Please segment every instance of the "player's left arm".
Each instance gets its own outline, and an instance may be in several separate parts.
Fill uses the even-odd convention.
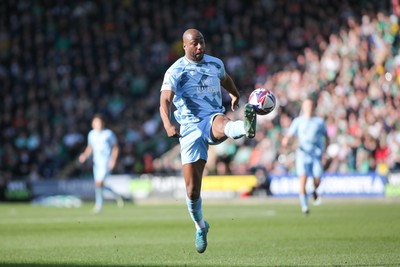
[[[114,168],[116,164],[119,153],[119,147],[117,143],[116,143],[112,146],[111,157],[109,163],[109,167],[111,170],[114,169]]]
[[[235,84],[230,76],[226,73],[225,74],[221,79],[221,85],[228,91],[231,98],[231,108],[233,111],[239,106],[239,102],[240,94]]]
[[[325,139],[324,142],[324,150],[326,154],[327,149],[330,144],[330,140],[327,132],[325,128],[324,139]]]
[[[321,122],[322,122],[320,126],[321,130],[321,134],[320,135],[323,141],[324,146],[323,147],[324,150],[322,150],[326,153],[328,147],[330,143],[330,142],[327,129],[326,124],[323,118],[321,116]]]

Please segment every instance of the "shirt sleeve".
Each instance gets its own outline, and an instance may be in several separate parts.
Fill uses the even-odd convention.
[[[170,68],[166,73],[165,73],[163,82],[160,91],[169,90],[171,90],[175,92],[177,87],[176,84],[177,84],[176,80],[177,81],[173,72]]]
[[[87,136],[88,141],[88,145],[93,146],[93,135],[91,130],[88,134],[88,138]]]
[[[323,134],[327,134],[327,129],[326,124],[324,121],[322,122]]]
[[[115,133],[111,131],[110,136],[111,141],[111,145],[114,146],[116,143],[117,145],[117,139],[115,134],[113,134]]]
[[[217,74],[219,79],[222,79],[226,74],[225,67],[223,61],[218,58],[214,57],[213,57],[210,63],[216,67],[217,69]]]
[[[225,77],[226,73],[224,65],[222,61],[219,63],[221,63],[219,71],[218,75],[219,73],[219,77],[220,79],[224,77]]]
[[[295,118],[292,122],[289,128],[288,133],[290,135],[297,135],[298,128],[298,124],[299,122],[298,118]]]

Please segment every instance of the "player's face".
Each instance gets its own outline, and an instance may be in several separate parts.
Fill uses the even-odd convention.
[[[205,51],[205,42],[203,37],[200,33],[196,35],[192,36],[185,41],[184,46],[186,57],[193,61],[201,61],[203,58]]]
[[[307,115],[311,115],[313,113],[314,107],[312,100],[307,99],[307,100],[304,101],[302,105],[303,112]]]
[[[103,125],[104,125],[102,120],[99,118],[94,118],[92,122],[92,128],[97,131],[99,131],[103,129]]]

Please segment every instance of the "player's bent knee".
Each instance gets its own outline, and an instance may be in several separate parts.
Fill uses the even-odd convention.
[[[224,132],[226,124],[231,120],[227,117],[223,115],[217,115],[214,119],[213,123],[212,124],[212,134],[213,138],[217,141],[222,141],[226,139],[227,139],[227,137]]]

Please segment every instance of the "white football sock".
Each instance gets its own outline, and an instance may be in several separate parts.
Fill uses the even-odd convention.
[[[226,125],[224,129],[224,132],[226,136],[230,138],[237,139],[242,137],[246,134],[244,126],[244,122],[240,120],[236,120],[238,121],[229,121]]]

